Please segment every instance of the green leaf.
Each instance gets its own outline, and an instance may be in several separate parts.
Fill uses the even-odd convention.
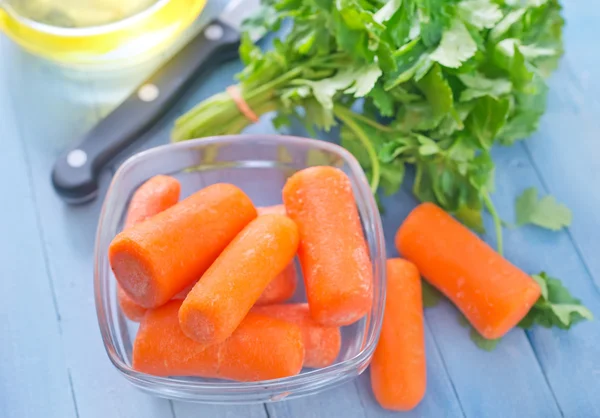
[[[386,117],[393,116],[394,112],[394,101],[392,96],[385,92],[382,86],[377,83],[369,93],[368,97],[372,99],[373,103],[377,108],[382,116]]]
[[[333,100],[335,95],[339,92],[347,89],[355,80],[355,72],[351,69],[346,68],[339,71],[332,77],[313,82],[306,83],[311,87],[315,99],[322,105],[325,110],[333,110]]]
[[[402,4],[402,0],[390,0],[381,7],[374,15],[374,20],[379,23],[387,22],[397,11]]]
[[[380,171],[381,176],[380,185],[385,195],[391,195],[398,191],[401,186],[404,179],[405,171],[405,164],[400,160],[395,160],[385,164],[381,164]]]
[[[487,339],[477,332],[476,328],[471,328],[469,334],[470,338],[477,346],[479,348],[486,351],[493,351],[501,340],[500,338],[496,339]]]
[[[396,61],[396,70],[386,75],[386,81],[384,85],[385,90],[390,90],[395,87],[410,80],[418,71],[426,71],[432,64],[432,63],[426,49],[419,39],[416,39],[403,47],[394,54],[394,58]]]
[[[466,0],[468,1],[463,1],[458,4],[458,15],[462,18],[464,22],[470,24],[478,29],[491,28],[503,17],[502,12],[496,3],[495,4],[488,0]]]
[[[472,342],[479,348],[486,351],[493,351],[501,340],[500,338],[496,339],[487,339],[480,334],[470,323],[466,317],[460,312],[458,312],[458,321],[461,326],[465,328],[469,329],[469,336]]]
[[[458,76],[461,81],[467,88],[463,90],[460,96],[460,102],[469,101],[484,96],[488,96],[497,99],[504,95],[510,94],[512,90],[512,84],[509,80],[501,78],[495,79],[491,79],[484,76],[485,75],[474,73],[476,74],[460,74]]]
[[[452,68],[458,68],[464,62],[475,55],[477,49],[477,45],[460,19],[454,19],[449,29],[443,32],[442,38],[439,45],[430,56],[432,60],[439,63],[444,66]]]
[[[429,46],[433,46],[437,44],[442,36],[443,31],[448,25],[449,15],[445,7],[445,0],[415,0],[420,24],[419,31],[425,45]]]
[[[429,308],[437,306],[444,297],[442,293],[434,287],[424,280],[421,280],[422,288],[422,292],[423,308]]]
[[[497,100],[491,97],[486,96],[477,99],[475,106],[469,115],[465,123],[466,127],[470,130],[472,135],[476,138],[484,149],[490,149],[496,137],[500,130],[504,125],[508,116],[509,110],[509,103],[508,99]]]
[[[373,65],[363,67],[352,72],[352,76],[354,79],[353,85],[345,90],[345,94],[352,94],[355,98],[363,97],[369,93],[374,88],[375,84],[383,72],[377,65],[373,64]]]
[[[307,153],[306,160],[306,166],[326,166],[331,165],[332,161],[329,154],[328,154],[323,151],[315,149],[309,149]]]
[[[425,156],[433,155],[439,153],[440,149],[437,143],[429,138],[425,136],[421,135],[417,135],[417,138],[420,145],[418,149],[420,155]]]
[[[548,229],[556,231],[569,226],[572,220],[572,215],[570,209],[563,204],[558,203],[553,196],[548,196],[538,199],[538,192],[535,186],[527,189],[517,198],[515,208],[517,225],[532,224]]]
[[[521,20],[527,10],[525,8],[521,8],[513,11],[504,16],[502,20],[492,29],[489,35],[489,39],[493,42],[496,42],[502,38],[510,29],[514,24]]]
[[[440,66],[436,64],[431,69],[417,84],[419,88],[424,94],[431,106],[434,118],[440,118],[449,112],[453,110],[453,93],[448,83],[444,77]]]
[[[584,320],[592,320],[593,316],[592,312],[581,304],[581,301],[573,297],[558,279],[552,278],[542,271],[540,274],[531,276],[542,287],[542,294],[538,300],[526,316],[518,325],[523,328],[529,328],[536,324],[548,328],[553,327],[557,327],[561,329],[569,329],[573,325]]]
[[[474,209],[467,206],[468,205],[462,204],[459,208],[454,214],[459,220],[467,226],[472,229],[476,232],[481,234],[485,233],[485,226],[484,228],[482,213],[480,209]]]
[[[498,66],[508,72],[510,78],[515,87],[525,91],[525,87],[531,82],[535,74],[529,69],[524,56],[520,50],[519,45],[519,40],[510,38],[509,39],[505,39],[496,45],[493,54],[493,60]]]

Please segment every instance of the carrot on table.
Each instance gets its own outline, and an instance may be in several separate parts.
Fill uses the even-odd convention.
[[[179,199],[181,187],[179,181],[172,177],[163,175],[158,175],[151,178],[140,186],[133,195],[129,205],[125,221],[124,228],[127,228],[145,220],[163,211],[177,203]],[[139,322],[145,313],[147,309],[137,303],[117,284],[117,298],[122,311],[130,320]]]
[[[301,329],[305,352],[304,366],[311,368],[319,368],[331,365],[335,360],[340,352],[341,344],[341,334],[338,327],[331,327],[320,325],[311,318],[308,306],[308,304],[303,303],[297,304],[285,304],[254,307],[251,312],[262,314],[290,322],[295,324]]]
[[[426,387],[426,368],[423,315],[421,284],[419,272],[413,264],[401,259],[389,259],[387,263],[387,290],[383,323],[378,343],[370,364],[371,384],[375,397],[380,405],[387,409],[405,411],[414,408],[423,398]]]
[[[324,325],[337,326],[348,325],[360,319],[370,310],[372,302],[372,267],[349,178],[341,170],[331,167],[312,167],[300,171],[289,178],[283,189],[283,198],[287,214],[297,223],[300,235],[300,241],[298,253],[302,267],[310,311],[313,319]]]
[[[135,302],[144,307],[149,308],[160,306],[186,287],[199,279],[226,246],[256,215],[256,211],[249,197],[236,187],[229,184],[215,184],[199,191],[168,209],[143,222],[126,229],[115,237],[109,247],[109,260],[116,278],[125,291]]]
[[[266,305],[278,303],[281,303],[289,299],[294,295],[297,285],[297,275],[295,266],[293,262],[292,262],[268,284],[257,301],[255,305]]]
[[[425,279],[448,297],[462,312],[481,335],[489,339],[500,338],[518,323],[527,313],[540,296],[541,290],[538,284],[529,276],[501,256],[482,240],[440,208],[430,203],[423,203],[412,211],[398,230],[395,241],[399,252],[406,258],[415,264]]]
[[[179,324],[178,314],[182,301],[171,301],[160,307],[149,311],[141,322],[133,347],[133,368],[138,371],[158,376],[191,376],[228,379],[242,381],[253,381],[273,379],[291,376],[301,371],[304,355],[304,350],[300,329],[294,324],[259,314],[249,313],[230,337],[221,343],[207,346],[188,338],[182,331]]]
[[[247,225],[223,251],[193,288],[185,299],[180,310],[180,324],[183,331],[188,337],[205,344],[219,343],[229,337],[261,295],[269,283],[290,263],[296,252],[298,244],[298,233],[296,224],[286,216],[278,215],[264,215],[258,217]]]

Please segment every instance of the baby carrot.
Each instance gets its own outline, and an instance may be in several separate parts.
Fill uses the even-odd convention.
[[[349,325],[362,317],[370,310],[372,301],[372,268],[349,178],[341,170],[331,167],[311,167],[298,172],[289,178],[283,189],[283,199],[287,213],[298,225],[300,236],[300,243],[298,253],[303,271],[310,311],[313,319],[324,325],[336,326]]]
[[[296,252],[298,244],[298,232],[295,223],[285,215],[264,215],[258,217],[244,228],[218,257],[190,292],[182,304],[179,315],[181,328],[187,336],[201,343],[210,344],[221,342],[230,336],[260,296],[268,284],[290,263]]]
[[[177,203],[179,199],[181,187],[179,181],[172,177],[163,175],[158,175],[151,178],[140,186],[133,195],[129,205],[125,222],[124,228],[127,228],[145,220],[163,211]],[[145,313],[147,309],[137,303],[117,284],[117,298],[121,308],[126,317],[133,321],[139,322]]]
[[[124,229],[125,229],[145,220],[163,211],[177,203],[179,199],[181,187],[179,181],[172,177],[163,175],[158,175],[153,177],[144,183],[135,191],[129,204],[127,215],[125,221]]]
[[[259,298],[256,303],[256,305],[266,305],[284,302],[292,297],[295,292],[297,284],[297,278],[296,269],[293,262],[292,262],[268,284]]]
[[[383,408],[401,411],[411,410],[420,402],[424,395],[426,387],[426,371],[423,314],[420,276],[416,267],[410,262],[400,259],[389,259],[387,263],[387,288],[384,318],[378,343],[371,362],[371,384],[376,399]]]
[[[285,206],[282,203],[278,205],[263,207],[257,207],[257,209],[258,215],[273,214],[287,215],[286,214]]]
[[[141,306],[148,308],[160,306],[200,277],[228,244],[256,215],[256,211],[250,199],[238,188],[229,184],[215,184],[199,191],[168,209],[143,222],[126,229],[115,237],[109,247],[109,260],[114,273],[119,283],[132,299]]]
[[[304,349],[300,330],[296,325],[263,315],[249,313],[229,339],[221,343],[208,346],[197,342],[185,336],[179,325],[178,313],[181,305],[181,301],[171,301],[157,309],[149,310],[140,325],[133,347],[133,368],[138,371],[158,376],[191,376],[228,379],[242,381],[252,381],[273,379],[295,375],[301,370],[304,356]]]
[[[140,305],[134,302],[133,299],[129,297],[117,282],[117,299],[121,310],[126,317],[132,321],[139,322],[143,317],[146,313],[147,309]]]
[[[518,323],[527,313],[540,296],[541,290],[538,284],[529,276],[502,257],[478,237],[440,208],[430,203],[424,203],[412,211],[398,230],[395,241],[399,252],[406,258],[414,263],[426,279],[453,301],[481,335],[489,339],[500,338]]]
[[[318,324],[311,318],[308,305],[304,303],[298,304],[286,304],[254,307],[251,312],[262,314],[290,322],[295,324],[301,329],[305,353],[304,366],[311,368],[319,368],[328,366],[332,364],[338,356],[341,346],[341,336],[339,328],[335,327],[329,327]]]
[[[295,267],[292,262],[278,275],[269,283],[256,303],[256,305],[264,305],[284,302],[285,301],[292,297],[295,292],[297,284],[297,276]],[[278,205],[263,207],[257,207],[257,211],[258,215],[274,214],[287,215],[283,204]]]

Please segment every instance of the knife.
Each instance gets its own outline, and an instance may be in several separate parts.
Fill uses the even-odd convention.
[[[51,176],[52,183],[56,191],[67,203],[80,204],[93,200],[98,194],[98,179],[102,169],[114,158],[156,123],[201,73],[214,69],[227,60],[237,57],[241,34],[240,28],[243,21],[257,11],[260,6],[259,0],[232,0],[219,17],[209,23],[201,32],[134,91],[129,97],[104,119],[95,126],[75,145],[61,154],[55,163]]]

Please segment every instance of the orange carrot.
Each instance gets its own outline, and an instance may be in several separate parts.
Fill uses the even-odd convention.
[[[125,229],[145,220],[159,213],[176,204],[179,199],[181,186],[178,180],[172,177],[163,175],[158,175],[153,177],[141,185],[133,195],[129,205],[124,227]]]
[[[256,303],[256,305],[265,305],[284,302],[285,301],[292,297],[295,292],[297,284],[297,276],[295,267],[292,263],[285,269],[268,284],[260,298]],[[258,215],[272,214],[287,215],[283,204],[278,205],[263,207],[257,207],[257,211]]]
[[[341,170],[331,167],[312,167],[298,172],[289,178],[283,190],[283,198],[287,214],[297,223],[300,234],[300,243],[298,253],[302,266],[310,311],[313,319],[324,325],[339,326],[351,324],[361,318],[370,310],[372,301],[372,268],[349,178]]]
[[[123,231],[114,238],[109,247],[109,260],[115,276],[123,288],[134,301],[143,307],[150,308],[162,305],[187,286],[198,280],[225,247],[256,215],[256,211],[250,199],[238,188],[229,184],[215,184],[200,191],[144,222],[135,225]]]
[[[273,214],[287,215],[286,214],[285,206],[282,204],[278,205],[263,207],[257,207],[257,209],[258,215]]]
[[[180,324],[183,331],[188,337],[205,344],[211,344],[221,342],[230,336],[260,296],[269,283],[289,264],[296,252],[298,244],[298,232],[295,223],[286,216],[278,215],[263,215],[248,224],[220,255],[197,283],[183,302],[180,312]]]
[[[254,381],[280,378],[295,375],[301,370],[304,356],[304,349],[300,330],[296,325],[263,315],[249,313],[229,339],[219,344],[207,346],[197,342],[185,336],[179,325],[178,313],[181,305],[181,301],[172,301],[156,309],[149,310],[140,325],[133,347],[133,368],[138,371],[159,376],[192,376],[228,379],[242,381]]]
[[[266,305],[278,303],[281,303],[291,298],[295,292],[297,284],[297,278],[296,269],[294,263],[292,262],[268,284],[259,298],[256,303],[256,305]]]
[[[381,406],[387,409],[402,411],[410,410],[420,402],[424,395],[426,387],[426,371],[423,312],[420,276],[416,267],[410,262],[400,259],[390,259],[387,263],[387,288],[384,318],[378,343],[371,362],[371,384],[375,397]]]
[[[129,205],[125,222],[124,228],[127,228],[145,220],[161,212],[177,203],[179,199],[181,187],[179,181],[172,177],[162,175],[158,175],[151,178],[140,186],[133,195]],[[139,322],[145,313],[147,309],[137,303],[117,284],[117,298],[121,309],[127,318],[133,321]]]
[[[126,317],[132,321],[139,322],[144,316],[147,310],[147,309],[140,305],[134,302],[132,298],[127,295],[127,294],[117,282],[117,299],[121,310]]]
[[[440,208],[430,203],[424,203],[412,211],[399,229],[395,241],[399,252],[406,258],[414,263],[426,279],[448,297],[462,312],[481,335],[489,339],[500,338],[518,323],[527,313],[540,296],[541,291],[539,285],[529,276],[502,257],[478,237]]]
[[[261,306],[253,308],[251,312],[262,314],[290,322],[295,324],[301,329],[305,353],[304,366],[311,368],[319,368],[328,366],[333,364],[339,353],[341,346],[341,336],[339,328],[323,326],[315,322],[310,315],[308,304],[302,303],[298,304],[285,304],[279,305]]]

